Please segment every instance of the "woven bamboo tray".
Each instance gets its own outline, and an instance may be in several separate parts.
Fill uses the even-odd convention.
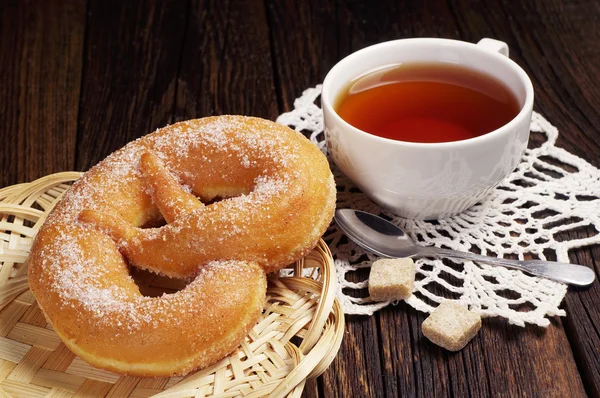
[[[282,272],[280,276],[270,278],[265,309],[262,318],[235,352],[212,366],[182,378],[144,378],[119,375],[92,367],[69,351],[52,330],[27,287],[27,258],[33,238],[49,212],[72,183],[81,173],[67,172],[50,175],[33,182],[0,188],[0,396],[17,397],[144,397],[157,395],[161,397],[248,396],[299,397],[307,378],[317,377],[328,367],[339,349],[343,334],[344,320],[341,308],[335,297],[335,274],[331,254],[323,241],[306,257]],[[152,295],[181,288],[177,281],[143,272],[136,272],[134,276],[144,294]]]

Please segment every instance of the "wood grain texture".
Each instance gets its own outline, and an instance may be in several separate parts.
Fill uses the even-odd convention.
[[[582,289],[573,289],[566,297],[564,306],[569,316],[563,322],[583,380],[588,395],[592,397],[600,397],[600,287],[598,282],[588,288]],[[570,255],[570,262],[589,265],[595,270],[596,275],[600,275],[600,245],[588,248],[575,250]],[[583,238],[599,232],[590,227],[585,230],[568,232],[569,237]]]
[[[278,116],[269,42],[269,35],[263,3],[251,0],[234,2],[228,1],[192,1],[189,11],[186,35],[179,73],[176,103],[174,113],[175,121],[218,114],[242,114],[274,119]]]
[[[0,141],[3,145],[0,160],[0,187],[34,179],[50,173],[72,169],[74,159],[80,83],[81,77],[85,4],[54,1],[43,2],[25,1],[5,1],[0,4]]]
[[[558,145],[600,167],[600,6],[595,0],[503,0],[391,1],[293,1],[259,0],[113,1],[85,0],[68,2],[0,1],[0,186],[26,181],[48,173],[71,169],[84,170],[129,141],[173,121],[216,114],[248,114],[272,119],[293,107],[293,102],[306,88],[319,84],[332,66],[347,54],[380,41],[417,36],[447,37],[475,42],[487,36],[508,42],[512,58],[531,76],[536,92],[535,108],[561,130]],[[432,345],[420,333],[424,315],[403,304],[386,309],[372,317],[347,316],[347,328],[342,348],[332,365],[317,381],[307,382],[304,397],[355,396],[458,397],[517,396],[600,396],[600,283],[585,289],[570,289],[564,304],[569,317],[553,320],[549,329],[512,327],[502,320],[485,320],[481,333],[460,353],[449,353]],[[570,261],[590,266],[600,275],[600,246],[572,251]],[[591,228],[567,232],[568,236],[586,237],[598,232]],[[101,383],[82,386],[81,392],[107,390]]]
[[[77,170],[85,170],[128,142],[170,122],[174,103],[177,72],[183,44],[187,4],[181,1],[154,2],[150,1],[116,1],[90,0],[88,4],[84,58],[76,159],[75,166]]]

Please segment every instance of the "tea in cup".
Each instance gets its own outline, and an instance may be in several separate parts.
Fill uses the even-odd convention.
[[[514,170],[527,146],[533,103],[533,87],[526,73],[508,57],[508,48],[504,43],[486,38],[477,44],[445,39],[420,38],[391,41],[368,47],[350,55],[334,66],[325,79],[321,98],[325,121],[325,134],[329,152],[334,162],[361,190],[382,207],[404,217],[418,219],[433,219],[446,217],[463,211],[483,199]]]

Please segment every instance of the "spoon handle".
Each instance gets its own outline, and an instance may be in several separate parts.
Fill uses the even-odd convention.
[[[497,265],[519,270],[538,276],[573,285],[584,286],[590,285],[595,280],[595,274],[593,270],[587,267],[580,265],[539,260],[515,260],[490,257],[467,252],[463,252],[428,246],[430,247],[420,247],[417,256],[427,256],[455,258],[486,263],[492,265]]]

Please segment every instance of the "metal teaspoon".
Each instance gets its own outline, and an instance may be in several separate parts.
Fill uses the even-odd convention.
[[[428,247],[417,245],[397,226],[380,217],[366,212],[350,209],[338,209],[335,213],[335,221],[348,237],[365,249],[380,256],[397,258],[406,257],[422,257],[427,256],[456,258],[486,263],[492,265],[498,265],[519,270],[538,276],[573,285],[584,286],[590,285],[595,280],[595,274],[592,269],[580,265],[538,260],[528,260],[522,261],[490,257],[467,252],[463,252],[429,246]]]

